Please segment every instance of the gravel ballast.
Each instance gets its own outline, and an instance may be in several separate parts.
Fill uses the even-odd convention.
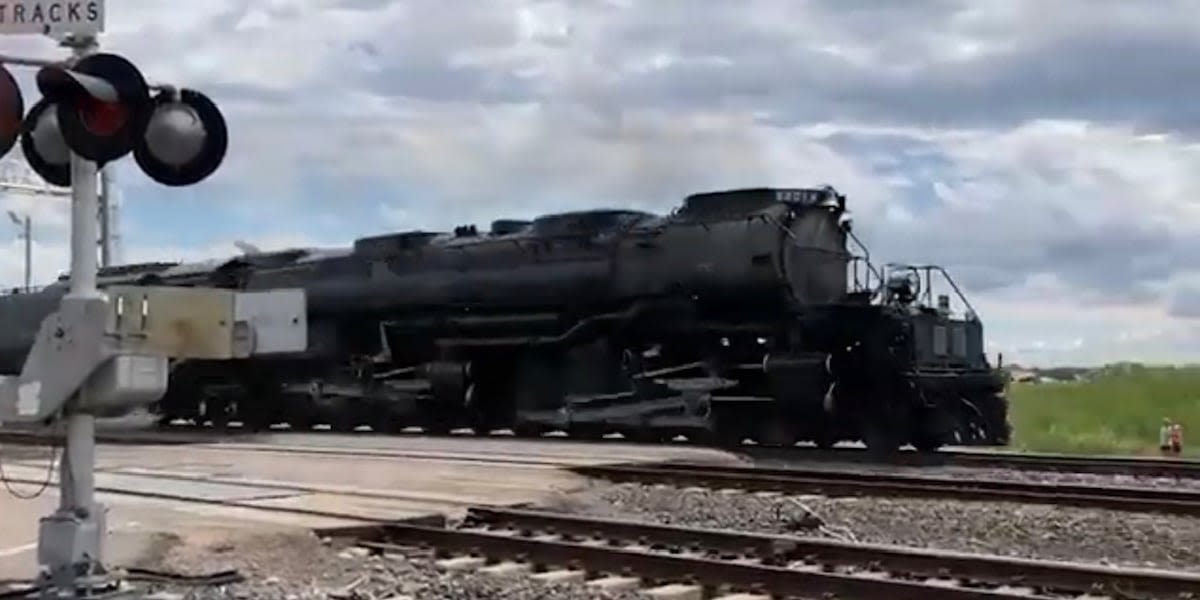
[[[138,566],[189,574],[211,573],[236,568],[247,578],[246,582],[227,586],[198,588],[169,586],[161,589],[160,600],[319,600],[433,600],[437,599],[586,600],[632,600],[639,597],[636,593],[603,593],[579,584],[547,584],[524,577],[498,579],[471,572],[445,572],[438,570],[429,556],[368,555],[365,551],[337,542],[325,542],[310,534],[273,534],[264,536],[244,537],[225,543],[185,547],[176,540],[155,558]]]
[[[1200,569],[1200,519],[1185,517],[1027,504],[914,499],[798,497],[623,483],[594,482],[588,489],[561,496],[546,508],[579,515],[638,520],[674,525],[802,535],[821,535],[856,541],[1031,558],[1183,570]]]
[[[838,472],[858,472],[923,477],[983,479],[1036,483],[1149,488],[1156,488],[1200,491],[1200,477],[1157,477],[1142,475],[1087,473],[1064,471],[1045,471],[1010,468],[963,466],[913,466],[825,461],[793,461],[773,459],[745,460],[747,466],[788,469],[823,470]]]

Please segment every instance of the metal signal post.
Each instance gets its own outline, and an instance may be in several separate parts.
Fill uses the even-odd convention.
[[[72,195],[70,257],[70,290],[67,297],[82,298],[96,297],[99,293],[96,286],[98,266],[97,248],[99,241],[97,216],[99,212],[99,202],[97,185],[98,171],[96,163],[79,155],[73,149],[70,153],[70,176]],[[93,54],[97,48],[96,38],[88,36],[77,40],[69,37],[62,44],[71,48],[77,60]],[[39,88],[43,74],[49,72],[44,70],[39,75]],[[113,89],[112,96],[115,101],[117,94]],[[101,86],[99,82],[94,82],[98,90]],[[49,73],[60,72],[56,70]]]
[[[96,504],[94,476],[95,460],[95,415],[86,411],[63,407],[66,423],[66,438],[60,466],[60,493],[58,509],[39,523],[38,563],[43,566],[42,588],[78,596],[109,592],[102,562],[104,538],[107,532],[104,508]],[[101,298],[97,286],[97,216],[99,212],[96,164],[72,151],[69,155],[71,194],[70,289],[63,301],[63,311],[75,308],[82,311],[88,302]],[[73,48],[76,59],[92,54],[96,48],[95,38],[89,36],[79,39],[68,38],[62,43]],[[31,286],[28,262],[31,242],[28,220],[26,216],[26,292]],[[91,393],[86,387],[79,390],[79,396]]]

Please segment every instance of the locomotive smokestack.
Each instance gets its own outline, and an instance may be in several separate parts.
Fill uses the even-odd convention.
[[[250,243],[241,240],[233,241],[234,246],[238,248],[243,254],[258,254],[262,252],[260,248]]]

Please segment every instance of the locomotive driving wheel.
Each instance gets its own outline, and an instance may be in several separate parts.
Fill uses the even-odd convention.
[[[794,446],[797,441],[798,437],[793,427],[780,416],[770,415],[760,424],[755,437],[756,441],[763,446],[780,447],[787,447]]]
[[[264,377],[257,377],[249,376],[244,383],[244,392],[237,402],[237,412],[238,418],[243,424],[243,428],[253,431],[261,431],[269,429],[277,420],[279,407],[282,403],[282,389],[279,381]]]
[[[882,419],[872,419],[863,426],[862,440],[869,452],[878,455],[889,455],[899,449],[901,442],[893,425]]]
[[[565,397],[562,378],[562,369],[552,357],[531,352],[517,360],[516,373],[514,380],[513,399],[513,407],[514,433],[523,437],[535,437],[547,432],[546,426],[525,418],[533,412],[542,415],[562,407]]]
[[[220,430],[227,429],[230,420],[231,406],[227,399],[223,398],[214,397],[214,394],[208,394],[203,401],[203,417],[200,419],[209,421],[213,429]]]

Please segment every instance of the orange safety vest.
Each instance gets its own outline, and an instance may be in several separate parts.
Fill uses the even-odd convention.
[[[1176,424],[1171,427],[1170,432],[1170,440],[1173,445],[1182,445],[1182,427],[1180,424]]]

